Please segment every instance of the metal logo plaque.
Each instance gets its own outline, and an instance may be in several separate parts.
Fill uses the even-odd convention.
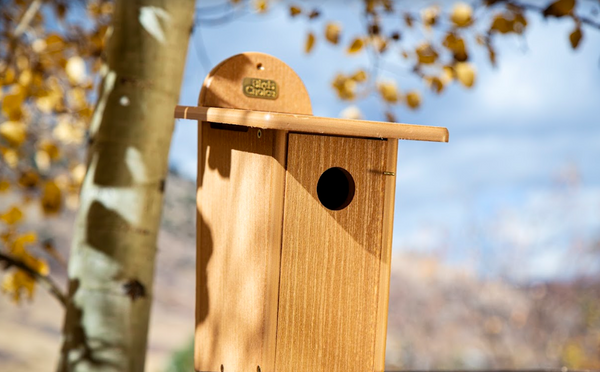
[[[253,78],[247,77],[243,79],[243,91],[244,95],[254,98],[269,99],[273,100],[277,99],[279,90],[276,82],[272,80]]]

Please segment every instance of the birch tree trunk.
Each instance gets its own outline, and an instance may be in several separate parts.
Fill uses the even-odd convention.
[[[69,267],[69,303],[65,318],[59,371],[144,371],[157,238],[160,222],[165,180],[168,169],[168,155],[174,122],[173,111],[178,99],[195,5],[195,0],[116,0],[113,29],[108,42],[104,75],[97,106],[91,125],[88,169],[81,193],[81,206],[77,216]]]

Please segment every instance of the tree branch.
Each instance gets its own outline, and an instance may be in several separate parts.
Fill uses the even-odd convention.
[[[505,4],[510,4],[527,10],[531,10],[543,13],[546,8],[545,6],[541,6],[512,0],[508,0]],[[582,23],[600,30],[600,23],[596,21],[591,18],[585,17],[575,14],[571,16],[576,20]]]
[[[37,281],[40,285],[44,286],[66,309],[67,302],[67,298],[65,294],[51,278],[45,275],[39,273],[22,261],[10,256],[0,252],[0,262],[5,262],[8,267],[13,266],[25,272],[32,278]]]
[[[14,38],[18,38],[25,30],[29,25],[33,19],[35,15],[41,6],[42,0],[34,0],[30,5],[26,12],[24,14],[16,28],[14,34]]]

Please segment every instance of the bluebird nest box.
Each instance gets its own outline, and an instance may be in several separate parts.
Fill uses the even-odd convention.
[[[197,211],[197,283],[195,349],[195,367],[197,371],[235,372],[360,371],[383,371],[388,307],[395,180],[398,139],[447,142],[449,133],[445,128],[316,117],[312,116],[310,99],[302,82],[290,67],[274,57],[259,53],[244,53],[227,59],[212,70],[202,86],[197,107],[177,106],[175,117],[199,120]]]

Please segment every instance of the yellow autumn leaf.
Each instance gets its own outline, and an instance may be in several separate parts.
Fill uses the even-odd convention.
[[[28,273],[18,269],[4,276],[2,284],[1,290],[12,296],[13,301],[19,303],[24,293],[30,300],[33,296],[36,285],[35,279]],[[14,256],[25,264],[34,271],[44,276],[49,274],[49,268],[46,262],[42,259],[35,257],[28,253],[24,247],[25,243],[31,243],[30,238],[32,234],[26,234],[26,236],[21,236],[14,242],[13,246],[19,246],[19,249],[12,249],[11,252]],[[35,234],[33,236],[35,242]]]
[[[454,66],[454,70],[456,74],[457,79],[461,82],[461,84],[468,88],[472,87],[474,83],[476,74],[474,68],[470,63],[464,62],[459,62]]]
[[[12,206],[12,207],[2,214],[0,214],[0,220],[2,220],[5,224],[12,225],[16,224],[22,220],[23,216],[23,214],[21,210],[16,206]]]
[[[546,6],[548,7],[543,11],[544,17],[552,16],[557,17],[562,17],[567,15],[571,13],[575,6],[575,0],[558,0]]]
[[[261,13],[265,13],[268,9],[268,1],[266,0],[256,0],[254,3],[254,7],[257,12]]]
[[[18,235],[17,237],[8,244],[11,254],[18,258],[23,260],[27,260],[28,253],[26,247],[28,245],[35,243],[37,239],[36,233],[32,232],[27,233]]]
[[[437,22],[440,10],[439,6],[435,5],[426,8],[421,11],[421,16],[423,24],[424,25],[426,29],[428,29],[435,25]]]
[[[337,74],[333,82],[332,81],[332,86],[336,91],[339,98],[343,100],[350,100],[354,99],[356,95],[356,91],[357,83],[356,81],[342,74]]]
[[[347,53],[352,54],[358,53],[359,52],[363,49],[364,45],[364,42],[362,38],[355,38],[350,45],[347,50]]]
[[[582,32],[581,27],[577,26],[575,30],[569,35],[569,38],[572,48],[575,49],[577,48],[582,38]]]
[[[307,54],[311,52],[314,46],[315,42],[315,37],[313,33],[311,32],[309,32],[306,39],[305,44],[305,53],[307,53]]]
[[[17,147],[21,145],[25,140],[27,136],[26,127],[24,123],[19,121],[7,121],[0,124],[0,137],[4,138],[10,145]]]
[[[16,63],[18,70],[23,71],[29,68],[30,67],[29,58],[25,55],[19,55],[16,59]]]
[[[0,86],[4,85],[8,86],[14,83],[16,79],[16,75],[15,70],[11,67],[9,66],[4,70],[2,74],[0,74]]]
[[[23,293],[24,292],[30,300],[33,296],[35,287],[35,280],[28,274],[20,270],[16,270],[4,276],[1,289],[4,292],[11,296],[12,300],[18,305],[21,301]]]
[[[289,7],[290,15],[292,17],[294,17],[302,13],[302,9],[297,6],[292,5],[292,6]]]
[[[367,74],[364,70],[360,69],[351,76],[351,79],[357,82],[363,82],[367,80]]]
[[[497,31],[503,34],[509,33],[514,31],[514,20],[507,18],[503,15],[499,14],[494,17],[494,18],[490,27],[490,31]]]
[[[398,102],[398,91],[395,81],[382,81],[377,84],[378,91],[383,100],[389,103],[393,104]]]
[[[85,135],[84,129],[80,126],[75,124],[68,121],[68,117],[63,116],[59,118],[59,122],[58,123],[52,132],[54,137],[58,140],[66,144],[76,144],[81,143]]]
[[[77,56],[73,56],[68,59],[65,69],[65,71],[70,82],[75,85],[80,84],[84,81],[86,74],[86,67],[83,58]]]
[[[48,215],[57,213],[60,211],[62,204],[62,193],[60,189],[54,181],[49,181],[45,183],[42,195],[41,202],[42,209],[44,213]]]
[[[50,95],[46,95],[48,96],[44,96],[38,97],[35,101],[36,107],[41,111],[46,114],[50,114],[52,112],[54,105],[55,107],[55,102]]]
[[[9,190],[10,188],[10,182],[6,180],[0,180],[0,192],[4,192]]]
[[[453,33],[448,33],[443,41],[443,45],[451,51],[452,51],[454,60],[459,62],[463,62],[468,59],[468,55],[464,41],[465,40]]]
[[[421,64],[431,64],[435,63],[438,57],[438,54],[432,46],[429,43],[425,42],[419,45],[416,49],[416,53],[418,58],[418,62]]]
[[[528,23],[523,13],[515,13],[513,19],[513,28],[516,33],[521,34],[522,34],[524,30]]]
[[[446,85],[450,83],[454,78],[454,71],[452,67],[450,66],[443,66],[442,71],[442,73],[440,78],[443,84]]]
[[[19,185],[25,188],[33,188],[37,186],[39,181],[39,175],[35,172],[31,170],[27,170],[27,171],[22,172],[18,180]]]
[[[326,24],[325,32],[325,36],[328,41],[333,44],[338,44],[340,36],[341,30],[341,26],[339,23],[335,22],[330,22]]]
[[[84,89],[79,87],[74,88],[69,90],[67,96],[68,101],[73,110],[78,111],[82,110],[87,106],[86,93]]]
[[[472,7],[468,4],[461,2],[454,4],[450,19],[457,27],[469,27],[472,23],[472,15],[473,11]]]
[[[2,151],[2,156],[4,163],[8,165],[9,167],[14,169],[18,165],[19,159],[17,152],[13,149],[4,149],[6,150]]]
[[[370,38],[372,44],[379,53],[382,53],[386,51],[388,46],[387,43],[386,39],[382,37],[379,35],[375,35]]]
[[[425,76],[425,81],[429,88],[434,92],[438,94],[442,92],[444,88],[444,84],[441,78],[436,76]]]
[[[59,35],[57,34],[50,34],[45,40],[46,46],[45,51],[52,54],[57,54],[63,52],[63,51],[65,47],[65,42],[63,38]]]
[[[29,255],[28,259],[26,259],[28,266],[32,268],[41,275],[45,275],[44,276],[49,274],[49,267],[45,261],[41,259],[38,259],[30,255]]]
[[[22,109],[21,109],[25,96],[22,91],[18,90],[16,92],[4,96],[2,102],[2,111],[6,117],[10,120],[19,120],[22,115]]]
[[[25,69],[24,71],[23,69],[19,75],[18,82],[22,87],[28,87],[32,82],[33,78],[33,74],[31,70],[29,69]]]
[[[38,148],[42,151],[46,152],[51,160],[57,160],[60,156],[60,150],[58,146],[53,141],[46,139],[42,139],[38,144]]]
[[[421,98],[419,93],[416,91],[411,91],[406,94],[406,101],[408,106],[412,109],[416,109],[420,106],[421,102]]]

